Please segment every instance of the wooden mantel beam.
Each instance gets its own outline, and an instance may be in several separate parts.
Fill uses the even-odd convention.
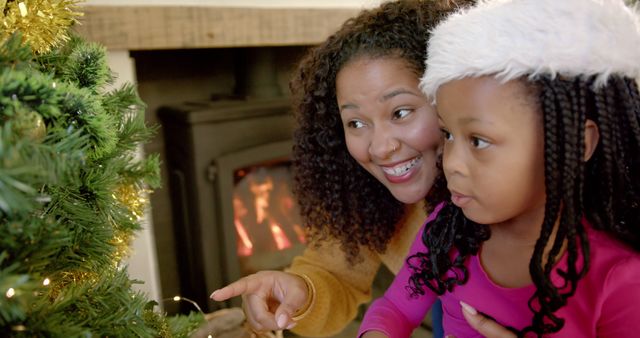
[[[200,48],[311,45],[319,43],[341,26],[344,21],[358,13],[360,8],[242,8],[203,6],[129,6],[97,6],[87,5],[82,8],[84,15],[80,20],[81,24],[74,28],[83,36],[92,41],[98,42],[112,50],[147,50]]]

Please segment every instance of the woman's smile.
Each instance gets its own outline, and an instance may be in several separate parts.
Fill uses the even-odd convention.
[[[420,168],[422,160],[422,156],[418,155],[412,159],[391,165],[382,165],[380,166],[386,177],[390,182],[395,183],[402,183],[406,182],[411,179],[414,175]]]

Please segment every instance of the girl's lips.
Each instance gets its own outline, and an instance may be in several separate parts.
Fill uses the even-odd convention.
[[[458,193],[452,190],[450,190],[451,194],[451,200],[453,204],[461,208],[464,208],[472,199],[472,197]]]

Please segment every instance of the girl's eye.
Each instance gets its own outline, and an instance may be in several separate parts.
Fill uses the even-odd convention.
[[[476,148],[479,149],[483,149],[487,148],[490,144],[489,142],[480,138],[476,137],[472,137],[471,140],[472,145]]]
[[[350,128],[357,129],[364,127],[365,125],[362,121],[358,120],[351,120],[347,122],[347,126]]]
[[[407,116],[411,113],[411,110],[409,109],[400,109],[393,112],[393,119],[401,119]]]
[[[441,132],[442,132],[445,139],[445,141],[452,141],[453,139],[453,137],[451,133],[450,134],[447,130],[440,128]]]

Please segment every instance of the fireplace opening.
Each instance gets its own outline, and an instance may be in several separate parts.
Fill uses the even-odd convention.
[[[305,246],[301,220],[291,192],[291,163],[293,118],[290,99],[283,95],[278,79],[275,48],[235,49],[234,56],[234,89],[232,96],[212,96],[212,100],[183,102],[159,107],[158,113],[164,132],[171,204],[173,235],[175,245],[180,294],[197,302],[211,312],[225,306],[240,306],[241,300],[237,297],[224,304],[211,301],[208,296],[211,292],[246,275],[262,270],[279,270],[289,266],[294,256],[301,254]]]
[[[266,163],[238,169],[234,171],[233,203],[237,253],[240,264],[241,274],[245,275],[268,269],[280,269],[286,267],[291,262],[292,258],[302,250],[306,241],[299,212],[291,190],[291,173],[289,160],[273,163]]]
[[[164,107],[159,111],[166,141],[174,228],[180,285],[180,294],[206,306],[210,312],[225,306],[240,306],[241,300],[237,297],[224,304],[209,299],[210,292],[249,274],[262,270],[280,270],[289,265],[294,256],[301,254],[305,246],[301,219],[291,191],[292,176],[291,171],[292,129],[293,121],[288,98],[209,102]]]

